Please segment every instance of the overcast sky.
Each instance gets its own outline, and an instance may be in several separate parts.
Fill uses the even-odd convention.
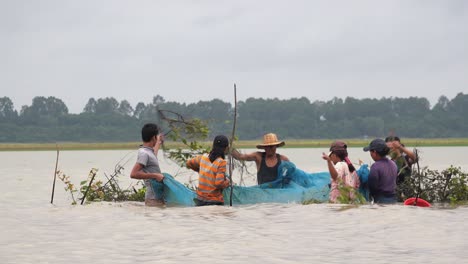
[[[233,83],[237,84],[238,101],[251,97],[286,99],[305,96],[312,101],[352,96],[358,98],[406,97],[413,96],[426,97],[433,105],[442,94],[451,99],[458,93],[468,93],[468,1],[433,0],[407,1],[330,1],[219,1],[98,1],[0,0],[0,97],[10,97],[18,110],[24,105],[30,105],[34,96],[54,96],[62,99],[73,113],[81,112],[89,98],[113,97],[120,101],[126,99],[134,106],[139,102],[150,103],[154,95],[160,95],[167,100],[190,103],[217,98],[233,104]]]

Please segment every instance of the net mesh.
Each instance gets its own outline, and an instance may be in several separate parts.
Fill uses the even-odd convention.
[[[278,169],[278,175],[275,181],[258,185],[246,187],[244,186],[233,186],[232,203],[234,205],[265,203],[298,203],[325,202],[329,200],[330,184],[330,174],[326,172],[308,173],[298,168],[291,162],[282,161]],[[169,174],[165,173],[165,178],[164,183],[160,183],[155,180],[151,180],[152,186],[158,198],[163,198],[167,205],[184,206],[195,206],[194,198],[196,198],[196,192],[175,179]],[[361,178],[368,176],[368,170],[367,165],[362,167],[357,171]],[[229,204],[230,194],[230,187],[223,190],[225,204]],[[365,183],[368,182],[366,177]]]

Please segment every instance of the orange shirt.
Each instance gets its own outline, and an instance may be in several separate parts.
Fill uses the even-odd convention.
[[[219,156],[215,161],[211,162],[208,154],[204,154],[195,157],[187,161],[187,167],[194,170],[199,172],[199,185],[197,189],[197,193],[198,199],[205,201],[209,201],[224,202],[222,191],[224,188],[228,187],[230,183],[228,178],[226,176],[226,161]]]

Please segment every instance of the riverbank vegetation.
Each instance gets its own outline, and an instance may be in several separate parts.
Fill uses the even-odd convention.
[[[297,146],[314,145],[310,142],[300,143],[301,139],[369,139],[391,135],[397,135],[404,139],[468,138],[468,94],[459,93],[452,100],[442,95],[432,108],[427,98],[413,97],[406,98],[392,97],[355,99],[351,97],[343,98],[334,98],[329,101],[312,101],[304,97],[281,100],[276,98],[271,99],[249,98],[238,103],[238,119],[236,133],[239,140],[258,140],[267,132],[274,132],[294,146],[294,140],[298,140]],[[162,96],[156,95],[150,103],[140,102],[134,107],[127,100],[117,101],[114,97],[98,98],[90,98],[80,114],[71,114],[64,102],[60,98],[40,96],[33,98],[31,105],[22,106],[20,111],[15,110],[14,104],[9,97],[0,97],[0,143],[41,143],[70,142],[88,143],[105,142],[133,142],[139,140],[139,130],[144,123],[150,122],[161,124],[164,133],[170,133],[170,128],[163,120],[170,119],[183,122],[180,117],[203,120],[207,122],[210,138],[217,134],[230,134],[232,125],[234,108],[232,104],[216,99],[189,104],[167,101]],[[439,144],[459,144],[449,142]]]
[[[413,167],[413,168],[411,177],[407,177],[403,183],[398,186],[397,191],[397,199],[401,202],[411,197],[416,197],[421,198],[432,203],[444,203],[454,205],[467,204],[468,200],[468,173],[462,171],[460,167],[451,166],[448,168],[441,171],[436,170],[432,170],[426,167],[421,168]]]
[[[126,150],[137,149],[141,142],[113,142],[91,143],[67,142],[61,142],[57,143],[0,143],[0,151],[44,151],[60,149],[61,150]],[[468,138],[425,139],[419,138],[415,139],[411,138],[405,138],[404,141],[407,146],[416,147],[460,146],[468,146]],[[331,139],[323,139],[319,140],[315,139],[304,140],[290,139],[285,139],[286,145],[282,148],[328,148],[331,142]],[[260,141],[260,139],[256,140],[239,140],[235,142],[235,148],[254,148]],[[349,147],[365,147],[372,139],[342,139],[347,142]],[[181,142],[170,140],[166,140],[165,145],[166,149],[175,149],[182,148],[186,145]],[[210,141],[201,141],[200,144],[204,147],[209,147],[211,143]]]

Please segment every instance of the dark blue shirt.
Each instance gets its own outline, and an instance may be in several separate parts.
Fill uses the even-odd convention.
[[[385,157],[374,163],[371,167],[369,176],[368,180],[370,195],[374,197],[378,197],[382,196],[386,197],[395,196],[396,190],[396,181],[398,173],[397,167],[395,162]]]

